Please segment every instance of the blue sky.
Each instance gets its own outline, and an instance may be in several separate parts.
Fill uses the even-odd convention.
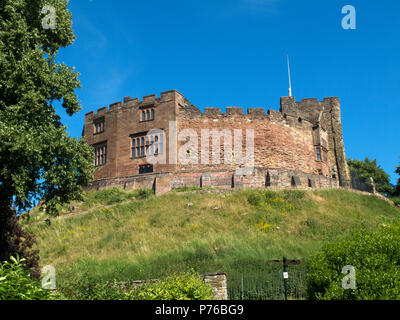
[[[121,100],[126,96],[136,97],[176,89],[199,108],[235,106],[279,109],[280,96],[287,96],[288,88],[286,53],[290,54],[293,94],[298,101],[304,98],[337,96],[341,99],[343,132],[347,157],[361,159],[368,157],[374,159],[390,174],[392,183],[396,181],[395,166],[399,165],[400,145],[399,123],[400,115],[400,40],[399,1],[331,0],[213,0],[158,0],[135,1],[121,0],[70,0],[69,8],[73,16],[73,27],[77,38],[74,44],[60,52],[58,60],[75,67],[80,73],[81,89],[77,91],[83,109],[71,118],[57,108],[71,136],[81,137],[85,113]],[[356,30],[344,30],[341,25],[343,5],[353,5],[356,10]]]

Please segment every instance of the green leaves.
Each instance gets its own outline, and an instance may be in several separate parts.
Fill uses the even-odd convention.
[[[43,289],[39,281],[35,279],[31,279],[28,271],[25,271],[22,264],[26,259],[21,259],[10,256],[10,262],[6,261],[0,264],[0,300],[52,300],[61,298],[61,296],[54,294],[48,290]]]
[[[399,177],[397,181],[397,186],[396,184],[394,195],[400,197],[400,165],[397,167],[396,168],[395,173],[399,175]],[[400,200],[397,201],[400,202]]]
[[[377,160],[375,159],[371,161],[367,156],[364,161],[359,160],[355,159],[347,159],[347,162],[352,175],[359,176],[361,180],[365,183],[369,185],[370,183],[370,177],[372,177],[376,186],[376,189],[379,193],[388,194],[390,195],[393,191],[393,189],[390,183],[390,176],[377,164]]]
[[[351,238],[330,243],[325,246],[311,257],[308,268],[307,283],[307,288],[310,299],[360,299],[364,300],[371,299],[400,299],[400,225],[390,226],[385,225],[375,232],[360,232],[355,234]],[[356,290],[342,288],[342,281],[345,276],[342,272],[342,268],[347,265],[352,265],[356,271]]]
[[[126,296],[130,299],[137,300],[212,300],[212,288],[202,280],[199,276],[192,273],[184,273],[186,274],[170,276],[160,282],[145,285],[129,292]]]
[[[71,14],[67,9],[68,2],[64,0],[3,0],[0,5],[0,142],[0,200],[8,206],[13,198],[16,205],[21,209],[27,208],[33,198],[42,198],[42,202],[47,205],[48,213],[55,213],[55,205],[79,198],[82,191],[81,186],[87,185],[92,178],[92,150],[83,139],[79,140],[69,137],[53,106],[54,101],[60,101],[67,114],[72,115],[81,109],[75,90],[81,87],[78,78],[79,74],[63,63],[56,63],[55,60],[58,50],[73,43],[74,39]],[[41,23],[45,15],[41,11],[44,5],[54,6],[56,13],[56,30],[44,29]]]

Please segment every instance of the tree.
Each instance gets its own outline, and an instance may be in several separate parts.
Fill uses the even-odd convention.
[[[399,175],[398,182],[397,180],[397,185],[395,187],[394,195],[399,196],[400,196],[400,165],[397,167],[396,168],[395,173]]]
[[[390,183],[390,176],[377,164],[377,160],[375,159],[371,161],[367,156],[364,161],[355,159],[348,159],[347,162],[352,176],[356,175],[366,184],[370,184],[369,178],[372,177],[374,181],[377,192],[384,194],[391,195],[393,191],[393,187]]]
[[[363,229],[346,238],[327,243],[309,258],[307,270],[307,290],[309,299],[340,300],[400,300],[400,274],[399,270],[400,256],[400,224],[396,222],[392,225],[383,224],[375,231]],[[354,272],[346,273],[352,268]],[[353,283],[353,289],[349,286]]]
[[[70,116],[80,110],[80,105],[75,92],[80,86],[77,73],[74,69],[56,61],[56,56],[59,50],[72,44],[74,40],[71,14],[67,9],[68,2],[64,0],[1,0],[0,5],[0,179],[0,252],[0,261],[6,260],[13,251],[4,235],[13,230],[7,229],[14,214],[12,207],[22,210],[29,208],[33,199],[40,199],[49,214],[56,214],[56,205],[81,198],[83,185],[87,185],[92,178],[92,148],[82,139],[78,140],[69,136],[55,111],[54,103],[58,101]],[[48,24],[55,16],[55,25]]]

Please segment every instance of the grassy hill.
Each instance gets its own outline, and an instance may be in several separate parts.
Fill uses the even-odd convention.
[[[169,274],[193,269],[199,273],[224,271],[231,275],[246,273],[257,273],[269,270],[273,266],[265,262],[270,259],[280,259],[283,255],[307,262],[307,257],[328,241],[349,236],[354,231],[362,229],[375,229],[383,223],[389,224],[400,218],[400,210],[379,198],[342,190],[328,190],[312,191],[290,190],[271,191],[261,190],[247,190],[219,192],[215,190],[200,191],[187,189],[178,189],[157,198],[148,190],[125,191],[120,189],[110,189],[87,193],[84,202],[71,204],[61,209],[61,217],[51,219],[50,226],[44,222],[45,216],[37,210],[33,213],[29,222],[25,222],[27,229],[37,235],[37,247],[40,251],[41,265],[55,265],[57,272],[57,281],[59,285],[87,280],[101,282],[113,280],[122,281],[159,278]],[[300,268],[306,267],[304,262]]]

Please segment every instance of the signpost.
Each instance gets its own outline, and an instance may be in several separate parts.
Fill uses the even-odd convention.
[[[290,265],[298,265],[302,262],[300,260],[296,259],[292,259],[288,260],[286,257],[282,257],[284,258],[280,260],[269,260],[266,262],[271,263],[283,263],[283,272],[284,290],[284,299],[287,300],[287,281],[289,276],[287,271],[287,267]]]

